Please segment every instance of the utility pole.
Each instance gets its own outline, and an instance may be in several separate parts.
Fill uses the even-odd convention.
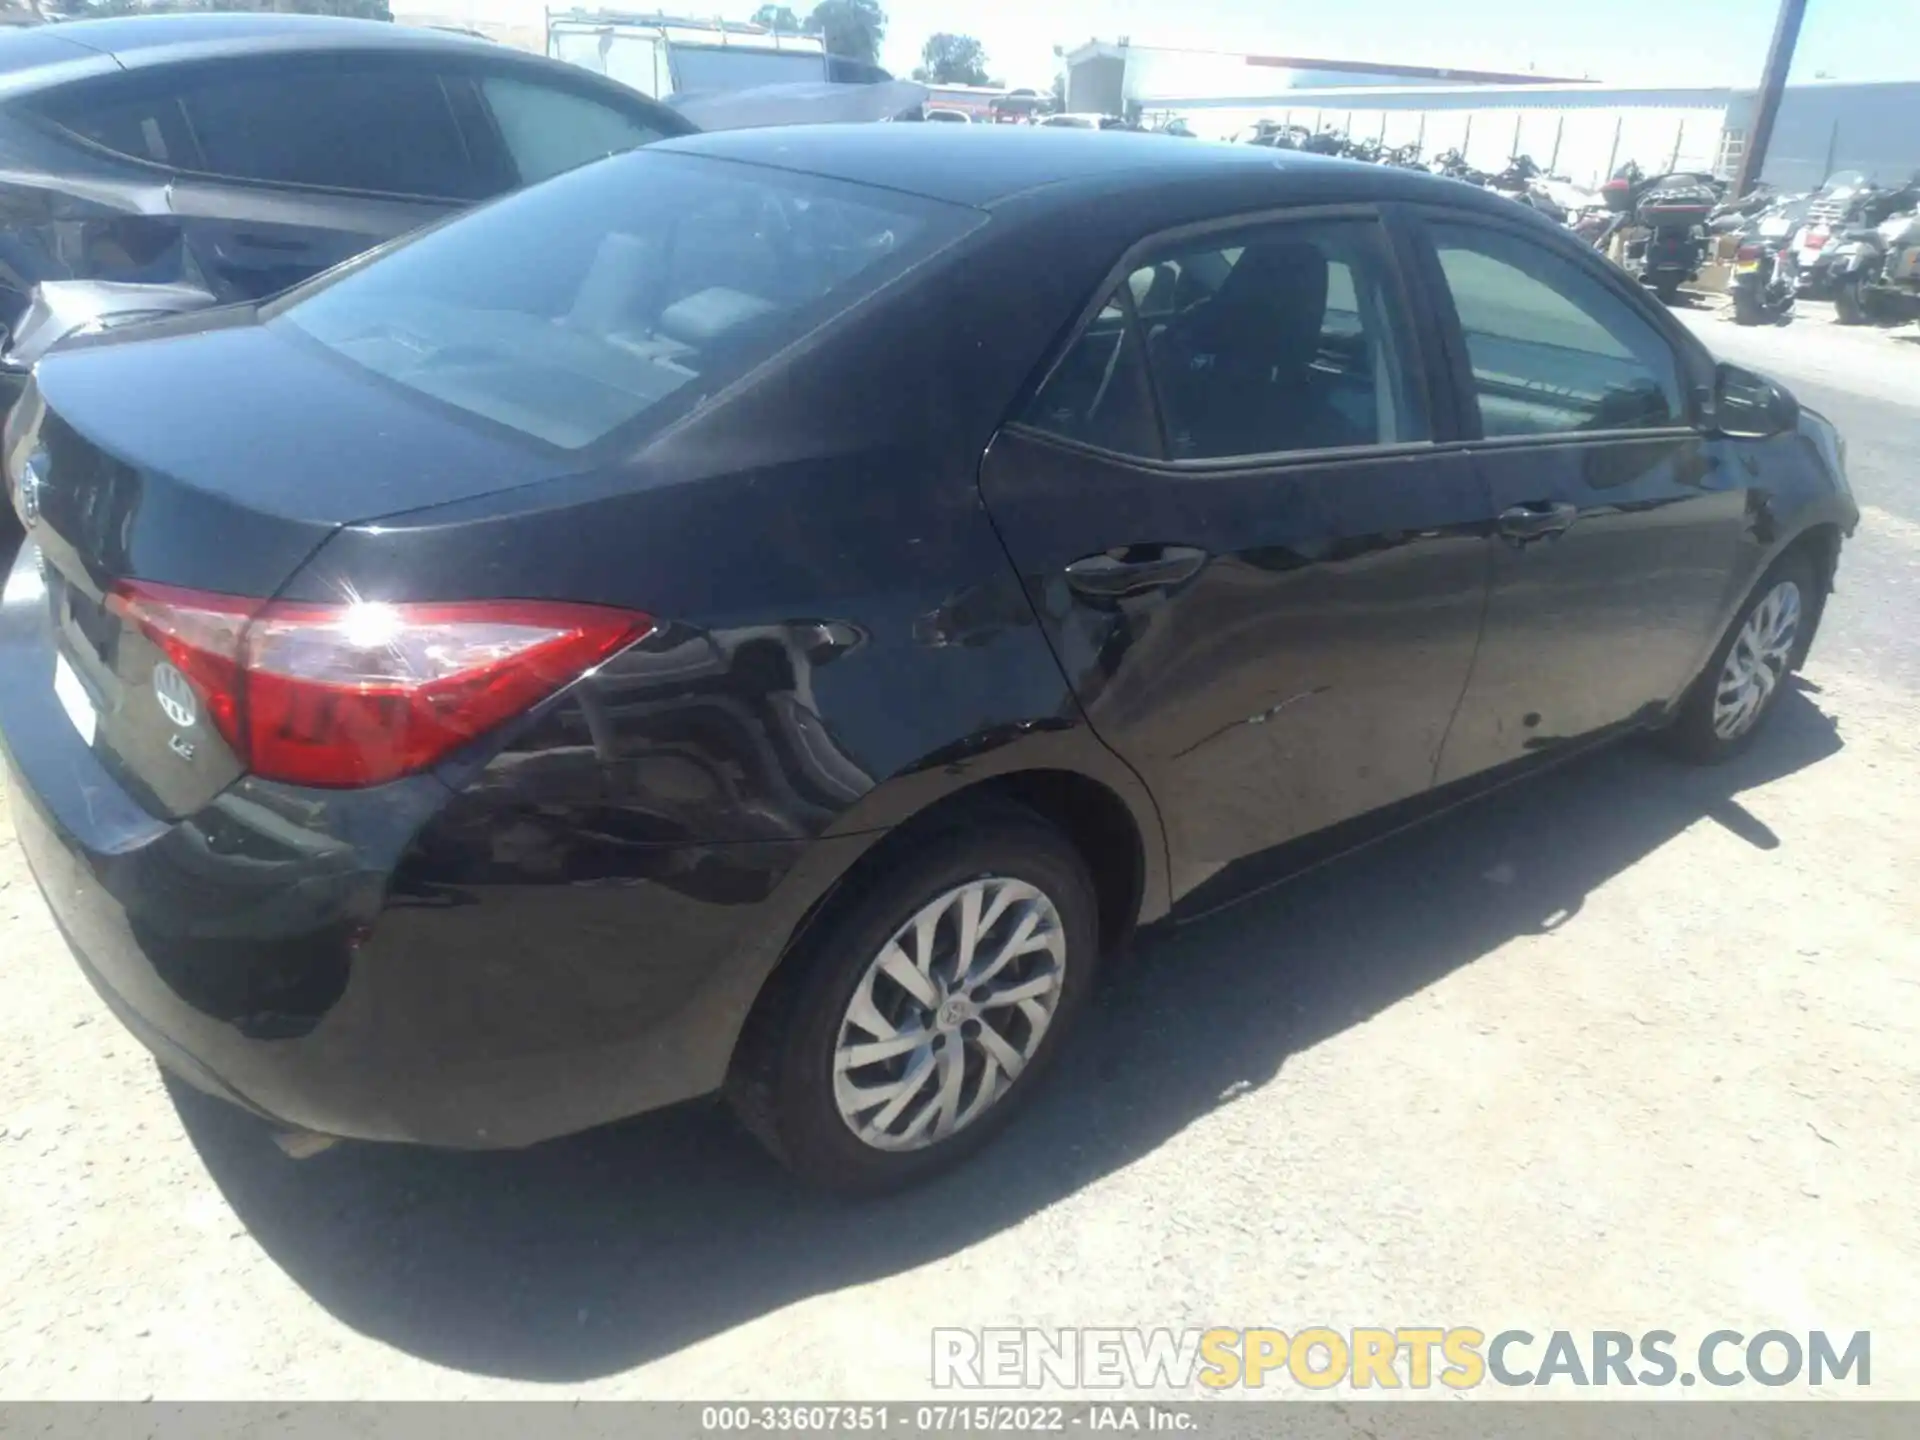
[[[1735,199],[1746,195],[1758,180],[1763,170],[1775,123],[1805,13],[1807,0],[1782,0],[1765,68],[1751,131],[1734,189]]]

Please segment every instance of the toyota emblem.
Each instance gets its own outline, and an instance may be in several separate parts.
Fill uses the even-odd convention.
[[[156,664],[152,673],[152,686],[157,704],[169,721],[178,729],[185,730],[194,726],[197,719],[197,700],[191,684],[183,673],[169,662],[162,661]]]

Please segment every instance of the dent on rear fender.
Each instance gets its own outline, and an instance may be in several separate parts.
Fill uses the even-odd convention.
[[[438,831],[473,830],[499,863],[591,883],[628,874],[638,847],[805,841],[821,833],[874,786],[873,778],[823,720],[817,687],[820,670],[860,653],[871,642],[866,630],[846,620],[806,619],[708,630],[671,622],[601,666],[482,753],[459,758],[438,772],[456,796]]]

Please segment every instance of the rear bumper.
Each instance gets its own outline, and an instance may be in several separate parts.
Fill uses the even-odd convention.
[[[0,738],[21,846],[69,945],[110,1008],[164,1065],[195,1085],[290,1127],[343,1136],[468,1148],[524,1145],[706,1093],[721,1084],[745,1013],[804,911],[865,847],[867,839],[622,846],[616,866],[599,857],[590,877],[570,870],[529,834],[524,788],[497,803],[482,786],[457,792],[430,775],[362,792],[308,792],[244,779],[197,814],[174,823],[155,819],[124,791],[77,733],[52,693],[53,639],[25,556],[0,608]]]

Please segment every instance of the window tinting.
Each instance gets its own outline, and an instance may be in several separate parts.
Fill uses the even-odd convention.
[[[1424,438],[1424,429],[1410,400],[1402,357],[1408,353],[1392,303],[1385,250],[1377,227],[1368,222],[1299,222],[1175,247],[1130,279],[1146,336],[1146,348],[1173,459],[1203,459],[1388,443]]]
[[[1136,269],[1063,357],[1023,420],[1039,429],[1126,453],[1160,456],[1161,440],[1146,398],[1158,395],[1171,459],[1208,459],[1424,439],[1425,429],[1412,405],[1399,357],[1407,353],[1387,297],[1384,251],[1376,227],[1367,222],[1293,223],[1175,247]],[[1141,386],[1135,370],[1145,356],[1152,387]]]
[[[1537,245],[1500,231],[1436,224],[1430,228],[1464,333],[1484,434],[1490,437],[1670,426],[1682,423],[1685,415],[1676,356],[1667,341],[1628,304],[1570,262]]]
[[[488,76],[480,83],[522,184],[532,184],[593,160],[657,140],[661,135],[636,118],[598,101],[546,85],[500,76]]]
[[[486,193],[437,74],[392,66],[359,70],[329,65],[286,70],[251,68],[200,81],[185,94],[184,103],[210,172],[237,178],[450,199],[473,199]]]
[[[585,448],[669,401],[678,392],[711,393],[825,322],[979,219],[976,212],[898,194],[757,167],[640,150],[570,172],[423,234],[388,255],[296,294],[271,313],[274,327],[290,327],[399,387],[562,448]]]
[[[39,106],[41,113],[67,130],[115,153],[161,165],[195,169],[200,161],[177,97],[151,87],[118,85],[86,86],[54,93]]]
[[[1160,456],[1161,447],[1144,371],[1139,329],[1130,322],[1117,294],[1087,326],[1062,358],[1023,418],[1027,424],[1063,437],[1125,454]]]

